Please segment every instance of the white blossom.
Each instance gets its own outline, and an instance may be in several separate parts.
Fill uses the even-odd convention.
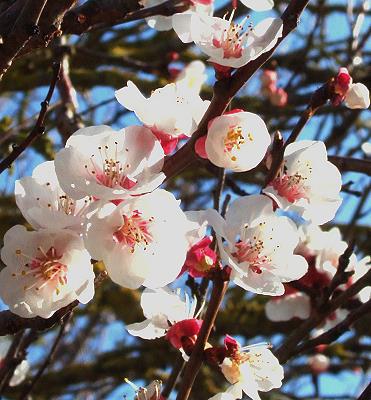
[[[361,146],[362,150],[367,157],[371,157],[371,142],[364,142]]]
[[[134,289],[142,285],[152,288],[161,287],[175,280],[182,268],[190,244],[188,234],[193,238],[197,231],[180,208],[179,203],[172,194],[162,189],[159,189],[151,193],[126,200],[118,205],[107,203],[95,214],[88,220],[85,241],[86,247],[94,259],[103,261],[112,280],[122,286]]]
[[[262,54],[272,49],[282,35],[283,23],[280,18],[267,18],[260,22],[255,28],[249,27],[246,32],[242,32],[247,19],[246,17],[241,23],[237,24],[232,21],[234,12],[232,12],[229,19],[215,17],[193,13],[188,14],[188,18],[179,18],[175,15],[173,18],[173,26],[180,39],[184,42],[194,42],[203,52],[209,56],[208,61],[223,66],[234,68],[238,68],[257,58]]]
[[[197,303],[195,299],[191,300],[185,292],[183,298],[180,292],[175,292],[166,287],[157,289],[145,289],[142,294],[141,299],[141,306],[146,319],[138,323],[129,324],[126,328],[131,335],[147,339],[152,339],[162,337],[166,334],[170,327],[180,321],[191,319],[195,317],[195,312]]]
[[[255,11],[264,11],[272,9],[274,5],[274,1],[272,0],[240,0],[242,4],[243,4],[247,7]]]
[[[223,261],[232,268],[231,279],[238,285],[245,289],[256,293],[275,296],[284,294],[284,287],[282,282],[289,282],[300,278],[307,272],[307,262],[302,256],[294,255],[293,252],[298,243],[299,238],[297,229],[291,220],[274,214],[271,200],[267,196],[259,195],[240,197],[230,205],[225,216],[225,220],[213,210],[208,210],[205,215],[217,234],[219,247]],[[226,241],[225,246],[222,242],[223,237]]]
[[[206,66],[202,61],[198,60],[194,60],[185,67],[179,74],[176,79],[176,85],[178,89],[181,93],[185,93],[189,92],[197,95],[200,93],[202,86],[207,80],[206,70]]]
[[[310,314],[311,310],[311,306],[310,299],[306,294],[299,292],[294,293],[278,297],[268,301],[265,306],[265,313],[268,319],[275,322],[282,321],[287,321],[293,318],[299,318],[304,320],[308,318]]]
[[[342,185],[340,172],[332,163],[327,160],[327,153],[324,142],[304,140],[287,145],[284,155],[284,163],[279,175],[262,191],[273,199],[279,207],[285,210],[295,211],[305,219],[309,220],[317,224],[322,224],[333,219],[342,201],[339,195]]]
[[[67,305],[76,299],[83,303],[89,302],[94,294],[94,275],[88,252],[84,248],[83,240],[75,232],[66,229],[60,230],[43,229],[35,232],[28,232],[23,226],[17,225],[7,231],[4,237],[4,246],[1,251],[1,258],[6,266],[0,273],[0,296],[9,307],[12,312],[22,317],[27,318],[38,316],[48,319],[54,312]]]
[[[150,129],[155,136],[160,140],[165,150],[166,154],[173,150],[178,140],[184,135],[190,137],[195,130],[209,104],[209,101],[203,101],[197,92],[188,88],[183,81],[169,84],[152,92],[149,98],[145,98],[133,82],[128,81],[126,86],[115,92],[116,97],[119,103],[129,110],[133,111],[141,122]]]
[[[274,388],[281,387],[284,374],[283,367],[280,365],[278,360],[267,347],[267,345],[253,345],[240,348],[233,356],[225,359],[221,365],[221,370],[225,377],[231,385],[226,392],[213,398],[213,400],[230,400],[242,398],[244,392],[253,400],[261,400],[258,391],[267,392]]]
[[[77,200],[87,196],[106,201],[125,198],[134,195],[150,192],[156,188],[163,182],[165,175],[161,172],[163,164],[164,153],[159,143],[147,128],[138,126],[132,126],[117,132],[107,126],[102,125],[79,129],[67,140],[66,147],[57,153],[55,161],[56,172],[60,185],[67,195]]]
[[[15,197],[17,205],[29,224],[36,230],[43,228],[59,229],[68,228],[78,232],[82,232],[82,225],[92,199],[88,197],[83,198],[79,200],[75,200],[64,193],[59,184],[55,171],[54,161],[47,161],[37,166],[34,170],[31,177],[24,177],[15,182]]]
[[[370,104],[370,97],[368,88],[364,84],[360,83],[352,83],[345,97],[345,104],[348,108],[355,109],[365,109],[369,108]]]
[[[158,380],[156,380],[152,381],[148,386],[144,387],[139,387],[132,382],[125,378],[125,382],[129,384],[135,392],[136,393],[134,399],[135,400],[161,400],[164,398],[161,396],[162,382]]]
[[[237,172],[241,172],[250,170],[255,167],[262,161],[271,142],[268,130],[264,122],[258,115],[248,112],[239,111],[222,115],[213,119],[209,127],[205,144],[205,148],[208,159],[214,164],[220,167],[231,169]]]
[[[361,278],[370,270],[371,266],[371,256],[366,256],[359,260],[358,260],[356,255],[352,254],[350,258],[349,267],[348,265],[347,271],[354,271],[354,275],[351,278],[351,283],[354,283]],[[371,286],[368,285],[362,289],[357,295],[362,303],[366,303],[371,297]]]
[[[192,12],[203,14],[211,15],[213,12],[213,0],[194,0],[189,2],[191,3],[189,10],[182,13],[177,13],[175,14],[171,16],[156,15],[146,18],[146,22],[150,27],[159,31],[167,31],[173,29],[173,19],[174,15],[175,15],[179,18],[187,18],[188,14]],[[158,5],[164,2],[166,0],[140,0],[140,4],[144,7],[150,7]]]

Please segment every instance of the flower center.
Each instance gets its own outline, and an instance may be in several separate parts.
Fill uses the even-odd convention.
[[[263,241],[262,234],[266,227],[266,222],[260,222],[253,232],[249,229],[247,224],[246,224],[242,233],[241,240],[235,244],[236,251],[232,255],[241,263],[245,262],[248,263],[250,270],[260,275],[265,269],[269,269],[272,264],[272,257],[263,253],[267,253],[264,242],[266,239],[273,240],[273,237],[266,237]],[[277,245],[272,251],[274,251],[280,247]]]
[[[241,146],[245,143],[245,138],[242,133],[242,131],[243,131],[241,126],[234,126],[229,129],[224,139],[224,150],[225,152],[230,154],[232,151],[236,150],[240,150]],[[252,135],[249,133],[247,136],[250,141],[254,140],[253,139]],[[237,159],[235,155],[231,155],[231,157],[232,161],[236,161],[236,159]]]
[[[87,163],[84,167],[93,178],[100,184],[110,188],[121,187],[125,189],[131,189],[137,182],[129,177],[128,176],[128,169],[130,168],[130,164],[118,160],[118,142],[115,142],[115,150],[110,152],[110,149],[108,145],[98,147],[99,156],[100,160],[96,162],[95,153],[90,157],[91,169]],[[128,147],[124,151],[129,152]]]
[[[25,277],[28,276],[34,278],[32,283],[24,286],[24,291],[34,288],[38,291],[51,282],[56,286],[55,289],[57,296],[60,292],[60,286],[67,284],[67,266],[60,262],[62,255],[58,254],[56,249],[52,245],[46,253],[40,246],[37,249],[41,255],[36,257],[29,257],[20,250],[16,250],[16,256],[21,256],[31,261],[24,264],[26,268],[22,270],[20,274],[12,273],[13,277],[20,275]]]
[[[141,217],[141,213],[136,209],[131,216],[123,215],[124,222],[120,228],[113,233],[113,238],[115,242],[131,247],[131,252],[134,252],[136,244],[144,246],[144,251],[148,245],[152,242],[153,238],[149,230],[149,226],[151,222],[155,219],[152,217],[147,220]]]
[[[286,198],[289,202],[293,203],[298,200],[303,198],[308,200],[309,198],[307,192],[308,190],[305,185],[306,177],[304,177],[298,173],[295,173],[295,175],[291,175],[284,174],[275,178],[271,183],[271,185],[277,192],[281,196]]]
[[[247,240],[249,241],[240,242],[235,245],[237,249],[234,255],[238,259],[239,263],[245,262],[249,263],[249,268],[254,272],[258,274],[262,273],[264,269],[269,267],[272,261],[270,257],[261,254],[264,248],[264,243],[260,240],[255,241]]]
[[[228,28],[224,29],[219,37],[214,36],[213,41],[213,45],[217,48],[223,49],[223,58],[240,58],[242,55],[242,40],[243,34],[247,35],[249,32],[242,33],[243,28],[245,24],[249,17],[245,17],[240,24],[236,24],[232,21],[234,14],[234,10],[233,10],[229,19],[229,24]],[[225,19],[225,15],[223,19]]]

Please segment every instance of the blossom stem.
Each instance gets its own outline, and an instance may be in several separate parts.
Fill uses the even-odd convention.
[[[203,361],[204,349],[212,329],[218,312],[228,286],[228,282],[224,279],[222,269],[215,274],[213,281],[213,287],[209,303],[203,322],[201,329],[189,360],[186,365],[183,378],[179,390],[176,400],[187,400],[190,394],[196,377]]]

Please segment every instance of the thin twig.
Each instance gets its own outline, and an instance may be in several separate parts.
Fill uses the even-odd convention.
[[[52,361],[59,344],[65,332],[69,322],[72,316],[73,311],[72,310],[62,318],[60,327],[59,331],[49,352],[49,353],[30,383],[29,385],[26,385],[19,398],[19,400],[27,400],[33,389],[49,365]]]
[[[166,383],[163,390],[162,389],[161,395],[166,399],[168,398],[175,387],[178,378],[182,372],[184,368],[185,364],[185,362],[181,354],[177,354],[177,359],[170,375],[166,382]]]
[[[33,0],[27,2],[22,9],[22,10],[14,24],[12,30],[5,40],[4,44],[0,46],[0,82],[4,75],[11,65],[14,59],[28,42],[33,35],[37,34],[39,30],[38,25],[40,17],[48,0]]]
[[[298,346],[297,346],[293,355],[296,355],[306,351],[312,349],[321,344],[329,344],[337,340],[344,332],[348,330],[351,325],[357,320],[365,316],[371,312],[371,299],[369,301],[350,313],[345,319],[334,327],[313,339],[304,342]]]
[[[61,62],[53,63],[53,74],[49,89],[44,101],[41,104],[41,109],[35,126],[25,140],[20,144],[14,147],[11,153],[4,159],[0,163],[0,174],[5,170],[10,167],[13,162],[40,136],[44,133],[45,129],[44,124],[44,120],[57,82],[59,78],[59,74],[61,66]]]

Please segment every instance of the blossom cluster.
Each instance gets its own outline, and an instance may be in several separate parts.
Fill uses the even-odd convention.
[[[141,123],[117,130],[105,125],[85,127],[73,133],[52,161],[44,162],[34,169],[32,176],[20,178],[15,185],[16,202],[30,229],[17,224],[5,234],[1,257],[5,267],[0,273],[0,296],[13,313],[25,318],[38,317],[47,318],[76,299],[86,305],[94,296],[94,262],[102,262],[113,282],[128,289],[144,288],[140,300],[145,320],[125,326],[130,334],[147,340],[163,337],[188,360],[203,324],[203,306],[185,292],[171,287],[183,273],[195,278],[211,278],[216,271],[223,271],[230,282],[249,292],[270,297],[266,305],[267,318],[276,321],[309,317],[311,310],[311,298],[289,285],[295,280],[306,286],[326,287],[336,273],[340,256],[347,247],[336,228],[324,233],[319,226],[333,219],[342,201],[340,194],[342,184],[340,172],[328,159],[325,143],[319,141],[301,140],[286,146],[279,171],[260,193],[234,199],[223,215],[213,209],[184,212],[173,194],[160,187],[166,178],[163,169],[165,156],[173,153],[181,140],[188,140],[197,130],[210,102],[201,98],[200,89],[206,78],[204,64],[195,60],[179,74],[175,81],[155,90],[146,98],[131,80],[115,93],[118,102],[134,114]],[[170,17],[158,16],[148,19],[149,25],[159,30],[174,29],[183,42],[193,42],[206,54],[219,75],[225,76],[273,48],[282,36],[282,19],[267,17],[254,28],[251,24],[243,31],[248,19],[233,23],[233,12],[224,18],[212,17],[212,1],[192,0],[191,10]],[[207,132],[199,132],[194,149],[197,154],[218,167],[237,172],[249,171],[264,163],[271,150],[271,137],[263,119],[255,113],[235,108],[208,121]],[[211,399],[240,399],[244,392],[254,400],[260,400],[259,392],[281,387],[284,371],[266,343],[243,347],[233,338],[227,335],[222,346],[206,345],[206,359],[217,366],[231,386]],[[360,92],[342,70],[332,82],[333,105],[343,101],[352,106]],[[161,385],[156,381],[147,388],[136,388],[138,399],[161,399]],[[369,259],[358,260],[353,254],[348,269],[353,272],[352,281],[358,279],[367,271]],[[243,1],[245,5],[256,10],[270,9],[273,1]],[[265,85],[272,95],[277,92],[275,75],[265,73]],[[141,0],[144,6],[155,5],[161,1]],[[364,302],[371,294],[363,290],[359,296]],[[283,106],[286,100],[281,98],[276,105]],[[209,236],[207,230],[212,228],[215,236]],[[298,228],[298,220],[307,223]]]

